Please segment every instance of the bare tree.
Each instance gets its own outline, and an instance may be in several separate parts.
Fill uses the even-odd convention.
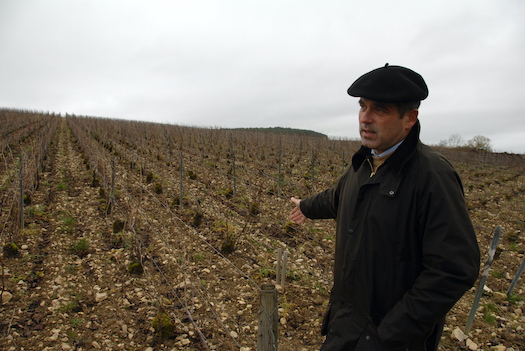
[[[477,135],[479,136],[474,136],[472,139],[467,142],[467,146],[476,149],[491,152],[492,150],[492,146],[490,138],[489,138],[485,136]]]
[[[444,147],[446,147],[455,148],[464,146],[465,144],[460,134],[453,134],[448,137],[448,139],[441,140],[438,145]]]

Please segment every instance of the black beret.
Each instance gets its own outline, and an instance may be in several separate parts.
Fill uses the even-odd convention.
[[[374,101],[395,103],[398,102],[407,102],[424,100],[428,95],[428,88],[422,76],[415,72],[407,68],[399,66],[391,66],[387,63],[384,67],[377,68],[363,75],[354,82],[348,89],[348,94],[355,97],[363,97]]]

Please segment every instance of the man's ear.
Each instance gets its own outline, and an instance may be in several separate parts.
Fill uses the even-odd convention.
[[[405,114],[405,117],[407,117],[406,121],[406,125],[405,125],[407,129],[411,129],[416,123],[417,122],[418,114],[419,113],[418,109],[412,109]]]

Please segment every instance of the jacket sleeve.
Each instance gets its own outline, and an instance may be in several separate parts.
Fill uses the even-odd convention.
[[[300,204],[300,208],[303,213],[307,218],[314,219],[332,219],[336,218],[338,203],[338,192],[336,187],[332,187],[322,192],[305,199],[301,200]]]
[[[417,214],[422,252],[422,271],[411,288],[385,317],[378,327],[378,333],[383,340],[393,346],[406,346],[407,341],[422,341],[431,333],[433,328],[445,318],[446,314],[477,279],[480,266],[480,253],[475,233],[467,210],[460,178],[451,167],[438,167],[439,169],[423,174],[418,190],[419,205]]]

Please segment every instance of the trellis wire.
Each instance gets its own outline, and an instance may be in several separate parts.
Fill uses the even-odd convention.
[[[172,292],[174,296],[176,296],[179,302],[183,307],[190,321],[194,326],[198,333],[204,346],[209,350],[206,339],[197,325],[192,315],[187,306],[187,301],[183,302],[178,296],[174,289],[162,270],[156,262],[156,260],[152,258],[151,260],[156,267],[158,272],[159,272]],[[144,246],[137,234],[133,226],[134,225],[129,225],[133,232],[138,245],[140,265],[141,264],[143,267],[142,254],[141,250]],[[143,194],[148,194],[153,200],[159,201],[147,188],[143,188]],[[133,198],[122,184],[124,190],[127,194],[127,200],[134,202]],[[146,215],[142,215],[142,220],[148,224],[149,220]],[[217,320],[222,326],[226,328],[218,316],[215,314]],[[132,207],[136,210],[139,209],[140,211],[140,206],[135,203]],[[176,216],[175,217],[178,221],[184,225],[186,224]],[[154,230],[154,226],[150,224],[149,228]],[[167,247],[171,247],[166,240],[165,241]],[[210,308],[213,313],[214,308]],[[156,233],[160,235],[160,231]],[[235,342],[237,340],[232,340]]]
[[[185,227],[190,233],[194,234],[203,241],[217,253],[221,257],[235,269],[242,276],[246,279],[253,284],[258,291],[261,291],[257,284],[247,274],[241,270],[234,264],[224,256],[212,245],[200,235],[193,233],[194,230],[185,223],[168,208],[165,204],[161,203],[159,199],[152,194],[147,188],[143,188],[144,194],[148,194],[150,198],[157,202],[167,210],[171,213],[172,217]],[[215,315],[217,320],[225,329],[227,328],[222,322],[219,317],[214,312],[215,309],[210,304],[210,309]],[[204,289],[205,289],[200,280],[197,280],[198,284]],[[166,247],[171,248],[171,247],[165,239]],[[149,222],[149,221],[146,217],[142,217],[144,221]],[[132,207],[137,208],[141,208],[136,204]],[[159,268],[159,272],[164,276],[163,272]],[[132,197],[128,194],[128,199],[132,199]],[[203,297],[205,296],[200,295],[204,300],[209,301]],[[168,283],[168,284],[173,291],[172,285]],[[234,339],[231,339],[236,343],[238,342]],[[155,227],[151,226],[149,227],[152,229]],[[160,231],[156,233],[160,235]],[[186,307],[187,313],[191,313],[188,311]],[[179,265],[180,269],[183,267]],[[164,279],[168,282],[167,278]]]
[[[344,152],[343,154],[343,164],[344,166]],[[314,174],[312,170],[312,179],[313,177],[314,179]],[[487,269],[487,268],[488,267],[484,268]],[[482,287],[484,286],[483,284]],[[479,304],[479,299],[478,302]],[[313,170],[315,169],[311,169]],[[312,151],[313,151],[313,150],[312,149]],[[280,163],[280,162],[279,161],[279,163]],[[345,167],[343,167],[343,168],[344,168]],[[279,183],[280,183],[280,182],[279,181]],[[491,263],[492,263],[492,262],[491,261]],[[523,263],[522,264],[523,266]],[[487,272],[488,274],[488,271]]]
[[[198,334],[202,344],[204,346],[209,350],[206,337],[203,334],[199,327],[196,323],[191,313],[188,308],[187,304],[183,302],[173,288],[171,284],[170,280],[168,280],[161,268],[157,264],[156,260],[152,259],[152,261],[156,268],[159,273],[160,273],[172,292],[172,294],[176,297],[180,304],[183,308],[191,323],[194,327]],[[143,243],[139,239],[134,227],[132,225],[131,228],[134,234],[134,237],[137,241],[140,251],[140,248],[144,247]],[[142,260],[142,254],[140,254],[140,261],[141,266],[144,266]],[[147,270],[143,271],[147,274]]]

